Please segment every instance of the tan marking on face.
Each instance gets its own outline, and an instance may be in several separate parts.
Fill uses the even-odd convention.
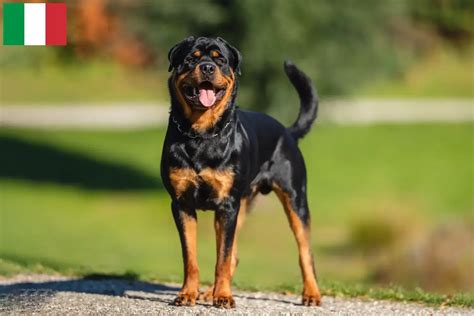
[[[191,186],[198,187],[198,175],[193,169],[189,168],[171,168],[169,176],[171,184],[175,191],[176,197],[178,198]]]
[[[180,103],[184,113],[185,117],[188,118],[190,117],[192,113],[192,109],[191,107],[186,101],[185,97],[182,95],[180,87],[183,82],[187,79],[191,72],[187,72],[180,75],[174,80],[175,84],[175,89],[179,103]]]
[[[211,54],[211,57],[215,58],[220,56],[219,52],[215,50],[212,50],[210,56]]]
[[[231,169],[223,170],[217,170],[209,168],[205,168],[198,174],[206,184],[210,185],[213,189],[217,197],[218,201],[221,201],[228,196],[232,187],[234,179],[235,174]]]
[[[202,55],[201,51],[198,50],[194,52],[193,55],[194,57],[198,57],[198,58],[202,56]]]
[[[303,277],[303,296],[320,297],[320,292],[316,280],[310,243],[310,227],[304,225],[293,208],[290,196],[278,186],[274,184],[273,189],[283,205],[292,230],[294,234],[298,246],[299,254],[299,262]]]
[[[176,77],[175,81],[175,88],[179,102],[182,106],[185,117],[191,122],[191,127],[198,132],[203,132],[215,125],[222,115],[233,91],[235,78],[232,70],[230,76],[224,76],[218,67],[216,68],[216,72],[214,76],[213,85],[217,87],[226,87],[226,91],[221,100],[220,100],[210,108],[204,111],[195,111],[187,102],[185,98],[182,94],[180,88],[183,83],[188,83],[194,86],[200,81],[200,75],[199,67],[196,66],[193,71],[182,74]]]
[[[230,78],[223,75],[217,66],[214,83],[218,86],[227,86],[225,94],[219,102],[215,104],[209,109],[203,112],[194,111],[191,116],[190,119],[192,123],[192,128],[198,132],[202,132],[210,128],[215,125],[222,115],[225,110],[227,104],[232,94],[234,85],[234,76],[232,72]]]

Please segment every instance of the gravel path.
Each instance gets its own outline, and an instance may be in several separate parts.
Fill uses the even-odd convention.
[[[313,314],[324,315],[474,315],[474,310],[470,309],[450,307],[441,309],[429,307],[419,304],[412,304],[384,301],[323,297],[323,307],[306,307],[299,305],[300,297],[295,295],[288,295],[273,293],[249,292],[235,291],[234,296],[236,300],[237,308],[232,310],[222,310],[214,308],[209,304],[199,304],[194,307],[176,307],[170,304],[179,288],[175,285],[142,282],[119,279],[101,278],[78,279],[55,276],[36,275],[30,276],[21,275],[10,279],[0,279],[0,314],[5,315],[27,314],[54,315],[143,315],[147,314],[160,315],[213,315],[217,314],[236,315],[309,315]]]

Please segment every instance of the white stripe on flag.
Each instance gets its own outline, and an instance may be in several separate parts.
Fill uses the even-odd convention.
[[[24,41],[25,45],[45,45],[46,40],[45,36],[46,30],[46,10],[45,3],[24,3]]]

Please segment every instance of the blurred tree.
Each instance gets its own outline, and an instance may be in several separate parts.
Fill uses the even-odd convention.
[[[243,70],[244,76],[242,82],[245,89],[241,99],[246,106],[262,109],[272,107],[272,111],[280,113],[279,117],[292,117],[298,108],[295,96],[282,70],[282,63],[285,58],[291,58],[312,77],[321,95],[337,95],[350,93],[366,80],[372,80],[376,77],[391,73],[398,69],[399,61],[395,47],[396,43],[392,40],[389,30],[391,20],[404,14],[405,5],[398,1],[360,1],[346,0],[332,1],[328,0],[312,1],[297,0],[293,1],[278,0],[272,1],[236,0],[232,2],[233,9],[238,12],[236,24],[241,28],[227,35],[243,52],[244,59]],[[233,34],[238,34],[235,39]]]
[[[184,1],[174,2],[163,0],[138,2],[122,0],[110,4],[111,8],[122,14],[127,24],[127,30],[152,47],[160,57],[159,63],[164,64],[168,47],[185,37],[190,35],[203,36],[223,36],[241,50],[244,55],[242,84],[243,88],[239,99],[244,106],[265,110],[271,107],[285,113],[294,113],[297,109],[296,99],[283,72],[282,63],[285,58],[291,58],[312,77],[322,95],[334,95],[348,93],[357,88],[359,84],[374,77],[395,71],[399,65],[395,45],[388,32],[391,18],[403,14],[404,8],[403,2],[392,0],[382,2],[374,0],[363,1],[347,0],[332,1],[328,0],[313,1],[297,0],[292,1],[282,0],[268,1],[240,0],[224,0]]]
[[[113,6],[106,0],[79,0],[69,5],[70,12],[72,12],[72,23],[69,24],[73,26],[72,36],[70,42],[74,48],[75,54],[82,57],[87,57],[97,55],[101,55],[111,57],[123,64],[131,66],[143,66],[153,62],[155,54],[148,48],[148,44],[137,36],[137,34],[126,29],[126,25],[122,23],[123,17],[109,7]]]
[[[70,11],[69,46],[56,50],[60,59],[100,56],[134,67],[148,67],[155,63],[163,73],[167,68],[167,52],[172,45],[190,35],[199,36],[223,36],[239,49],[243,55],[241,90],[238,101],[244,107],[277,112],[279,117],[291,120],[298,108],[295,94],[284,74],[282,64],[285,58],[291,59],[311,76],[321,96],[349,94],[368,82],[402,72],[408,62],[419,52],[430,51],[441,41],[453,40],[457,43],[472,43],[474,10],[474,0],[366,0],[362,1],[352,0],[202,0],[198,1],[186,0],[177,1],[161,0],[66,0]],[[2,54],[0,58],[0,66],[25,59],[15,54]]]
[[[123,0],[109,1],[109,10],[121,18],[126,27],[122,28],[126,34],[133,34],[134,38],[147,44],[157,58],[158,65],[167,68],[167,53],[169,48],[177,42],[190,35],[210,35],[214,33],[224,21],[226,12],[218,5],[214,4],[212,0],[190,1],[147,0],[143,1]]]
[[[463,42],[470,39],[471,41],[474,31],[474,1],[470,0],[419,0],[408,2],[411,8],[411,12],[415,20],[430,25],[437,30],[439,34],[452,41],[456,41],[460,40]]]

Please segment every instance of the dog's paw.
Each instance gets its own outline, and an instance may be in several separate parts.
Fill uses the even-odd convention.
[[[321,304],[321,297],[318,293],[318,295],[308,295],[304,294],[302,300],[302,304],[305,306],[320,306]]]
[[[196,302],[197,294],[198,293],[179,293],[173,302],[173,305],[180,306],[194,306]]]
[[[235,308],[236,305],[234,300],[231,295],[227,297],[225,296],[220,296],[218,297],[214,297],[213,302],[213,306],[218,308],[222,308],[226,309]]]
[[[213,302],[213,295],[214,287],[211,287],[206,290],[206,291],[199,294],[198,299],[199,301],[206,302]]]

